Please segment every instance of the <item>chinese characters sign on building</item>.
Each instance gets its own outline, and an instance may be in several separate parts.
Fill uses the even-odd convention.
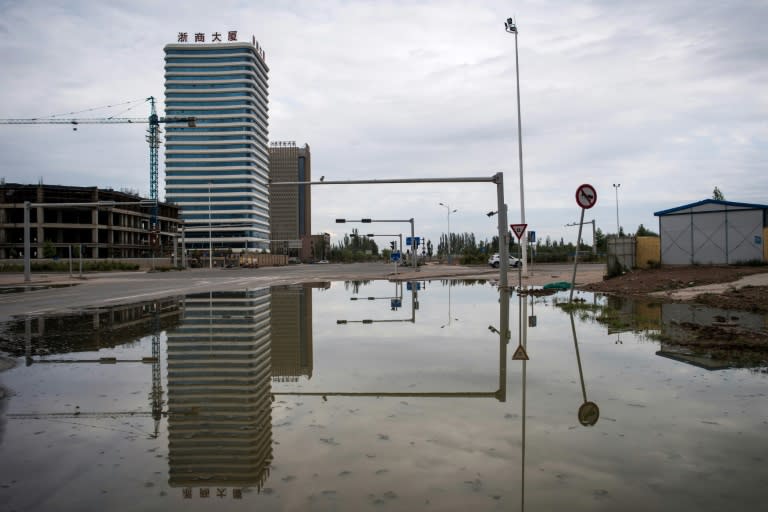
[[[201,32],[197,32],[193,34],[194,42],[206,42],[206,34]],[[190,37],[188,32],[179,32],[177,40],[179,42],[189,42]],[[210,41],[213,42],[221,42],[223,41],[221,32],[215,32],[211,34]],[[227,41],[232,42],[237,41],[237,31],[229,31],[227,34]]]
[[[178,32],[177,38],[177,42],[182,43],[186,43],[193,41],[196,43],[204,43],[208,40],[209,42],[213,43],[224,42],[224,35],[220,32],[214,32],[210,34],[210,38],[207,39],[207,34],[203,32],[196,32],[191,34],[187,32]],[[252,43],[255,47],[257,52],[263,61],[265,59],[265,53],[256,41],[254,36],[252,39]],[[228,31],[226,35],[227,42],[237,42],[237,31]]]

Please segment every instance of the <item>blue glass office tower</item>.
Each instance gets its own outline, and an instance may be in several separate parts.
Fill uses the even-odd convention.
[[[268,70],[262,50],[255,44],[243,42],[169,44],[165,46],[165,71],[166,117],[194,117],[196,125],[191,127],[184,123],[167,123],[165,160],[166,176],[165,200],[180,206],[180,215],[185,224],[186,248],[207,251],[210,246],[217,252],[269,249],[270,220],[269,210],[268,95]]]

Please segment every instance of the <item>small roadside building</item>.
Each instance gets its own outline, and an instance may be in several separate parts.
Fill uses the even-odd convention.
[[[768,232],[768,205],[743,203],[720,200],[709,199],[653,213],[659,218],[659,227],[661,251],[661,264],[672,265],[707,264],[737,264],[758,261],[768,261],[766,252],[765,239]]]

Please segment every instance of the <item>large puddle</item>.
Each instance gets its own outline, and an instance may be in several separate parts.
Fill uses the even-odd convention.
[[[20,318],[0,326],[0,350],[16,359],[16,366],[0,374],[0,451],[0,510],[469,510],[758,510],[764,508],[768,471],[768,373],[764,362],[712,361],[711,355],[669,348],[654,335],[697,320],[736,322],[727,314],[619,302],[610,308],[623,314],[606,318],[603,299],[580,293],[583,306],[570,313],[559,306],[568,295],[499,297],[498,290],[486,282],[434,281],[397,284],[378,280],[189,295],[120,307],[84,310],[78,315]],[[509,339],[498,332],[509,322]]]

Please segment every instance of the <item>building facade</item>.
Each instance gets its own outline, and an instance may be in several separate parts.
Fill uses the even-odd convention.
[[[153,233],[150,229],[152,212],[148,200],[128,193],[94,187],[77,187],[56,185],[3,183],[0,187],[0,259],[20,259],[24,257],[24,202],[43,205],[30,208],[30,226],[31,258],[56,257],[65,258],[73,251],[72,255],[79,254],[87,258],[142,258],[168,255],[173,252],[174,240],[178,241],[181,226],[176,205],[158,203],[158,219],[159,233]],[[67,206],[67,203],[78,203],[78,206]]]
[[[183,123],[167,123],[165,160],[166,174],[166,200],[178,205],[184,222],[188,249],[206,251],[213,246],[214,253],[269,249],[269,229],[268,71],[263,52],[256,43],[231,41],[214,43],[181,43],[165,45],[165,104],[167,117],[194,117],[194,127]]]
[[[304,261],[312,260],[311,247],[311,185],[273,185],[271,191],[270,200],[271,246],[272,252],[297,257]],[[273,183],[311,181],[311,158],[309,144],[299,148],[294,141],[274,141],[269,146],[270,172]]]

